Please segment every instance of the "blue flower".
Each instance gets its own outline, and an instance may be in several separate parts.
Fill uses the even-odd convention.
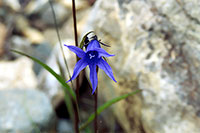
[[[103,49],[100,46],[99,42],[96,40],[92,40],[89,44],[86,49],[86,51],[84,51],[81,49],[77,47],[73,46],[65,45],[67,47],[73,52],[80,58],[81,58],[76,64],[74,68],[74,71],[72,76],[70,80],[66,81],[68,82],[75,79],[82,70],[88,65],[89,65],[90,71],[90,79],[92,86],[92,94],[94,93],[97,87],[98,81],[96,69],[96,65],[97,66],[105,72],[113,81],[117,82],[114,77],[113,74],[112,70],[108,63],[104,60],[103,61],[102,57],[106,57],[115,56],[108,53]]]

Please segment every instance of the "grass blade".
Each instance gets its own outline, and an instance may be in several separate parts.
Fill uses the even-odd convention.
[[[72,97],[76,102],[76,96],[74,92],[62,77],[59,75],[47,65],[43,63],[39,60],[22,52],[14,50],[11,50],[11,51],[27,57],[31,59],[39,64],[45,69],[49,72],[61,83],[64,88],[65,93],[68,92],[69,92],[70,96],[72,96]]]
[[[53,1],[51,0],[49,0],[49,3],[51,8],[54,21],[55,28],[56,30],[57,36],[59,43],[59,44],[61,51],[64,61],[66,67],[69,77],[69,79],[71,79],[71,75],[69,69],[67,61],[64,54],[63,47],[60,35],[57,22],[56,18],[56,14],[53,7]],[[73,89],[73,84],[71,80],[72,87]]]
[[[141,92],[141,90],[138,90],[134,91],[130,93],[117,97],[112,99],[104,104],[98,108],[97,112],[97,116],[98,115],[103,111],[112,105],[118,102],[119,101],[124,99],[139,92]],[[87,121],[83,124],[81,126],[79,129],[80,131],[87,127],[94,119],[95,117],[95,113],[94,113],[92,114],[91,114]]]

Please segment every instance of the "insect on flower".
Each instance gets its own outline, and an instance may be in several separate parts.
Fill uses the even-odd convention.
[[[96,69],[97,66],[105,72],[113,81],[117,82],[114,77],[113,74],[112,70],[108,63],[102,58],[107,57],[115,56],[106,52],[100,45],[101,42],[97,40],[97,36],[96,35],[91,38],[87,37],[84,45],[86,49],[84,52],[82,49],[75,46],[65,45],[67,44],[63,45],[69,48],[69,50],[70,50],[76,54],[79,58],[81,58],[75,65],[73,74],[70,80],[66,81],[68,82],[75,79],[77,77],[81,70],[82,70],[88,65],[89,65],[90,73],[90,79],[92,86],[92,94],[94,93],[97,87],[98,81]]]
[[[91,32],[91,33],[89,32],[89,34],[88,35],[87,34],[84,41],[84,45],[87,50],[87,47],[92,40],[98,40],[100,44],[101,44],[107,47],[110,47],[110,46],[101,42],[101,40],[98,40],[98,37],[95,34],[93,34],[93,32]],[[92,34],[91,34],[92,33]],[[90,36],[91,35],[91,36]]]

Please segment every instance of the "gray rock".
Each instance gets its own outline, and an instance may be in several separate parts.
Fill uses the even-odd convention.
[[[44,62],[48,59],[49,55],[50,54],[51,54],[52,49],[50,44],[47,42],[43,42],[39,44],[35,45],[31,45],[31,42],[27,39],[23,37],[18,36],[14,36],[10,39],[12,46],[12,48],[22,52],[26,52],[25,53],[38,59],[43,62]],[[40,71],[42,67],[38,63],[34,62],[33,70],[37,75]],[[14,55],[18,57],[22,55],[16,54]]]
[[[10,41],[13,49],[17,49],[21,51],[30,51],[31,43],[28,39],[23,37],[14,35],[14,36],[11,37]]]
[[[143,89],[142,95],[136,95],[118,104],[113,108],[114,114],[124,130],[127,132],[134,132],[139,133],[143,131],[150,133],[186,133],[190,132],[195,133],[200,132],[199,101],[200,93],[199,89],[200,85],[199,69],[200,57],[199,55],[200,51],[199,47],[200,39],[199,35],[200,29],[200,17],[198,5],[200,3],[195,0],[164,0],[160,1],[154,0],[128,0],[124,1],[120,0],[109,0],[111,1],[98,0],[95,4],[88,21],[88,25],[85,29],[86,32],[94,29],[102,41],[112,46],[107,49],[110,53],[116,54],[116,56],[107,60],[112,67],[118,83],[116,84],[110,80],[100,71],[100,94],[107,99],[132,91],[137,88],[137,81],[139,88]]]
[[[28,133],[42,131],[47,131],[51,130],[53,125],[55,121],[54,113],[53,109],[49,100],[45,94],[39,91],[35,90],[4,90],[0,91],[0,132],[24,132]]]
[[[7,6],[13,10],[15,11],[19,11],[21,7],[19,1],[17,0],[3,0],[2,3],[3,4]]]
[[[0,90],[6,90],[15,88],[19,89],[24,88],[34,89],[37,87],[38,83],[36,76],[34,73],[33,69],[32,71],[33,63],[30,59],[29,59],[25,57],[21,57],[14,61],[0,61]]]
[[[50,4],[48,0],[33,0],[35,1],[30,1],[26,8],[25,9],[25,13],[28,15],[34,15],[38,16],[41,20],[42,25],[54,26],[54,19],[52,11]],[[57,24],[59,25],[63,23],[69,17],[71,13],[71,10],[69,8],[65,7],[64,3],[62,3],[54,1],[54,3],[52,0],[52,6],[53,4],[54,11],[56,15]]]
[[[33,0],[35,1],[30,1],[26,7],[25,10],[26,12],[24,13],[29,14],[41,14],[43,11],[44,13],[44,11],[49,5],[48,0]]]
[[[74,131],[73,130],[73,126],[71,122],[63,119],[59,119],[58,121],[57,130],[58,133],[73,133]]]
[[[46,62],[47,58],[48,60],[50,53],[51,55],[52,49],[52,48],[48,42],[43,42],[45,43],[42,43],[38,45],[31,48],[32,53],[31,51],[30,55],[38,59],[43,62]],[[43,67],[37,63],[35,61],[34,64],[33,68],[34,72],[38,75],[40,71],[41,71]]]
[[[14,15],[14,20],[12,21],[15,21],[16,25],[16,30],[24,35],[28,41],[29,41],[33,44],[39,44],[43,42],[45,41],[43,40],[45,40],[43,35],[38,29],[31,27],[27,18],[23,16],[19,15]]]
[[[58,25],[62,24],[67,18],[71,13],[71,11],[63,6],[63,5],[56,3],[54,3],[53,6],[56,16],[56,20]],[[54,26],[54,20],[51,7],[49,6],[51,5],[49,5],[44,12],[41,13],[41,18],[44,23],[48,25]]]

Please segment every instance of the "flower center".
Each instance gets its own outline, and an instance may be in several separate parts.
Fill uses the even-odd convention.
[[[86,59],[88,63],[89,64],[97,62],[99,58],[98,57],[98,52],[96,51],[88,51],[86,54]]]
[[[91,59],[95,57],[95,55],[89,54],[89,58]]]

